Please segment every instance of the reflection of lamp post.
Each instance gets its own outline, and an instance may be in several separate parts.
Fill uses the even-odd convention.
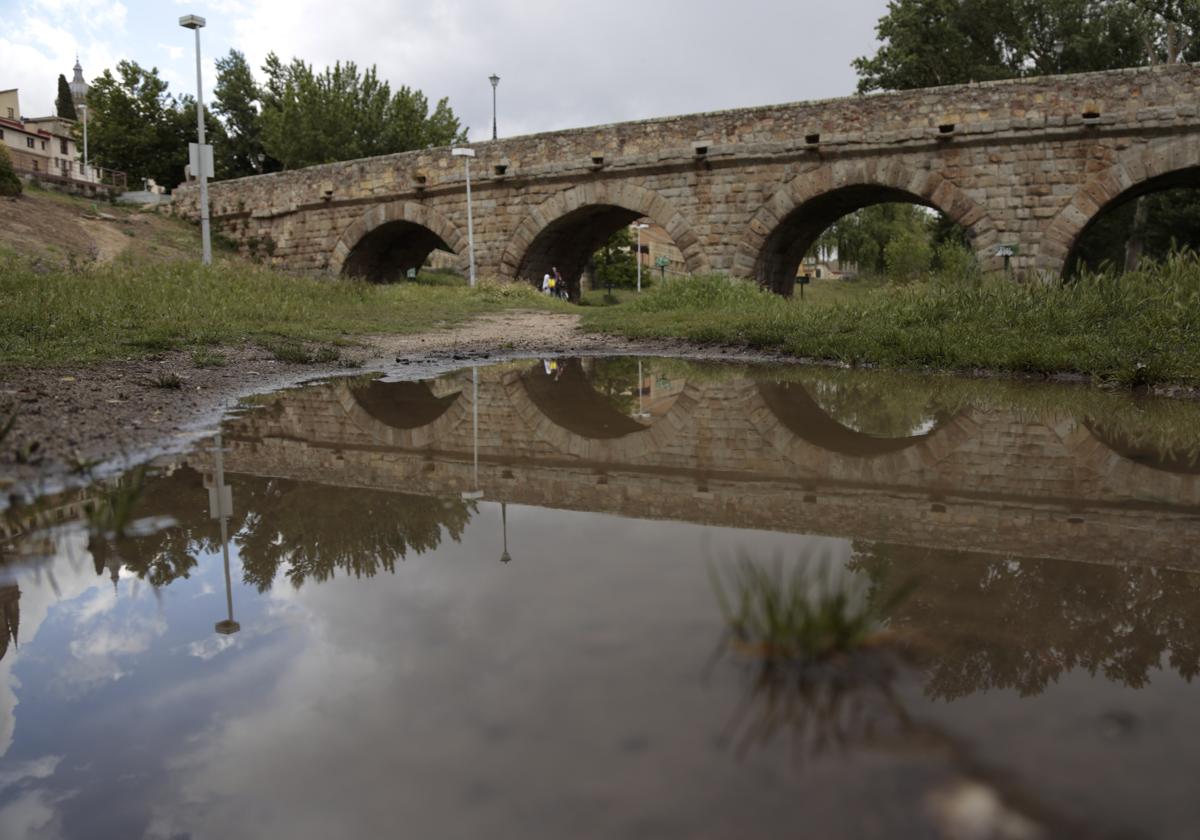
[[[512,560],[507,548],[506,510],[506,502],[501,502],[502,523],[503,543],[503,551],[500,559],[502,563],[508,563]]]
[[[228,519],[232,514],[232,490],[225,482],[221,434],[217,434],[215,439],[214,458],[214,477],[213,486],[209,488],[210,517],[219,519],[222,547],[227,604],[227,619],[217,622],[214,629],[218,634],[231,635],[240,631],[240,624],[234,620],[228,542]]]
[[[637,263],[637,292],[640,293],[641,289],[642,268],[640,239],[642,230],[647,229],[650,225],[643,223],[638,223],[631,226],[637,231],[637,235],[635,256]]]
[[[638,409],[637,418],[641,419],[645,419],[649,417],[649,413],[645,412],[643,405],[643,385],[644,379],[643,375],[642,360],[638,359],[638,377],[637,382],[638,404]]]
[[[477,500],[483,497],[483,491],[479,488],[478,443],[478,368],[473,365],[472,370],[473,391],[472,404],[473,438],[473,490],[462,492],[461,497],[465,500]]]
[[[470,170],[470,159],[475,157],[475,150],[468,148],[455,148],[451,150],[452,156],[464,158],[466,186],[466,199],[468,238],[469,262],[469,285],[473,288],[476,284],[476,270],[473,235],[473,229]]]
[[[197,77],[197,97],[196,101],[198,130],[197,159],[197,176],[199,183],[199,195],[202,244],[202,264],[207,265],[211,264],[211,249],[209,211],[207,184],[208,173],[205,164],[205,133],[201,70],[200,43],[200,30],[206,23],[204,18],[194,15],[188,15],[179,18],[179,25],[184,28],[192,29],[195,33]]]
[[[501,77],[493,73],[489,78],[489,80],[493,89],[493,140],[497,140],[496,101],[496,90]]]

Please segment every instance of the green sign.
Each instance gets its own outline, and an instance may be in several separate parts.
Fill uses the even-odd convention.
[[[655,265],[658,267],[663,268],[667,267],[670,263],[670,259],[664,256],[659,256],[655,261]]]

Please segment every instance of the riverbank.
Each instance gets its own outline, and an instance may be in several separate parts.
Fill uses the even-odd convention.
[[[1182,386],[1185,390],[1200,386],[1200,261],[1194,256],[1176,256],[1163,265],[1126,275],[1084,277],[1067,284],[1018,284],[1003,278],[935,278],[923,283],[882,287],[868,296],[825,304],[782,299],[743,282],[715,277],[666,282],[626,306],[588,309],[584,329],[634,338],[670,338],[737,345],[797,357],[849,365],[956,372],[1067,377],[1130,388]]]

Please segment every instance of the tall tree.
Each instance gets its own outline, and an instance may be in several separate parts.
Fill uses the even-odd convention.
[[[107,69],[93,83],[88,94],[90,132],[89,142],[92,159],[97,165],[126,172],[132,184],[143,178],[151,178],[161,184],[172,187],[181,181],[188,161],[188,142],[195,142],[196,118],[194,99],[186,96],[178,100],[168,93],[168,84],[159,77],[156,67],[146,70],[135,62],[120,61],[115,76]],[[206,110],[206,128],[211,143],[220,144],[224,127]]]
[[[57,116],[67,119],[74,120],[77,118],[73,100],[68,82],[63,74],[59,74],[57,83],[56,112]]]
[[[432,114],[423,92],[402,86],[394,95],[388,83],[379,79],[374,66],[361,73],[354,62],[338,63],[320,72],[297,58],[285,66],[273,52],[262,67],[267,79],[261,91],[263,149],[286,169],[449,144],[464,140],[466,135],[445,99],[439,101]]]
[[[216,61],[218,73],[214,96],[213,110],[223,119],[227,135],[222,155],[229,177],[241,177],[279,169],[278,163],[267,156],[264,147],[260,104],[261,95],[248,62],[240,51],[231,49],[228,55]]]

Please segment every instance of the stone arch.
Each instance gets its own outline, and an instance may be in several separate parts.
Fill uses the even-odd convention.
[[[334,396],[352,424],[379,444],[391,447],[410,449],[426,448],[451,434],[461,423],[470,421],[472,402],[471,391],[461,383],[442,378],[429,383],[404,383],[423,385],[428,393],[424,396],[405,392],[404,397],[424,397],[425,405],[414,422],[399,422],[383,410],[378,399],[365,398],[361,391],[357,392],[353,384],[345,380],[335,383]]]
[[[561,419],[550,416],[533,396],[523,380],[523,371],[513,371],[504,375],[502,384],[509,404],[533,434],[562,455],[587,461],[625,463],[632,462],[666,448],[701,400],[703,386],[688,381],[666,413],[655,422],[638,430],[628,430],[615,437],[591,437],[560,423]]]
[[[379,262],[390,256],[395,259],[394,271],[403,271],[410,267],[419,267],[432,250],[441,249],[455,253],[464,271],[467,251],[467,239],[452,222],[438,211],[413,201],[397,201],[373,207],[349,225],[342,234],[334,248],[329,264],[329,271],[338,276],[349,270],[363,269],[372,262]],[[354,266],[361,255],[363,266]]]
[[[1113,165],[1096,175],[1077,190],[1070,202],[1043,229],[1040,247],[1034,267],[1045,277],[1061,277],[1069,265],[1084,232],[1106,211],[1142,195],[1177,186],[1200,187],[1200,136],[1188,135],[1152,140],[1139,143],[1119,153]]]
[[[938,210],[966,229],[982,265],[990,266],[989,247],[998,240],[995,226],[982,207],[957,186],[936,172],[926,169],[910,169],[898,161],[880,158],[815,165],[790,179],[756,212],[735,252],[732,272],[735,276],[755,278],[761,283],[778,289],[789,272],[793,278],[805,252],[827,227],[847,213],[873,204],[898,201],[920,204]]]
[[[562,191],[547,199],[529,213],[515,229],[500,260],[501,277],[506,280],[528,280],[536,282],[551,265],[557,266],[568,283],[574,285],[588,258],[619,228],[643,217],[651,220],[666,230],[682,254],[688,272],[695,274],[711,271],[710,262],[688,221],[667,201],[655,192],[631,183],[592,182]]]

